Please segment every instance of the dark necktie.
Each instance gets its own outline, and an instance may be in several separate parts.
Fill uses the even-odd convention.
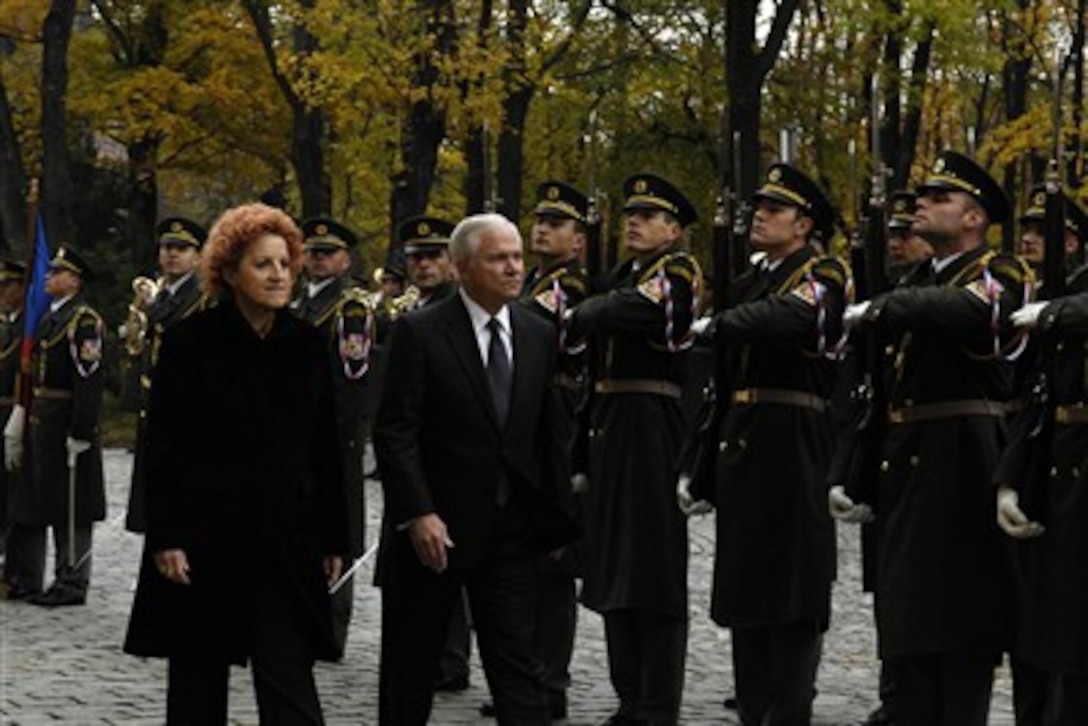
[[[510,405],[512,379],[510,362],[501,338],[501,327],[499,322],[496,318],[492,318],[487,325],[490,334],[487,369],[492,399],[500,425],[505,424]]]

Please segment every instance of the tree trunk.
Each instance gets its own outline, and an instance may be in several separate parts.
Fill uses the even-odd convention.
[[[66,98],[68,75],[68,51],[76,9],[76,0],[52,0],[43,27],[43,54],[41,92],[43,164],[41,206],[48,236],[54,246],[70,241],[73,229],[69,215],[69,201],[71,189],[66,133]]]
[[[401,131],[401,170],[394,176],[390,210],[392,220],[396,223],[410,216],[421,214],[426,210],[437,164],[439,146],[445,138],[446,122],[445,111],[436,104],[431,91],[439,82],[439,70],[434,64],[431,53],[425,52],[416,55],[413,87],[427,91],[427,95],[414,103]],[[450,55],[456,46],[456,32],[452,0],[418,0],[417,11],[423,17],[427,36],[435,38],[435,55]]]
[[[149,137],[128,146],[129,166],[129,197],[126,205],[128,212],[125,237],[132,246],[132,257],[135,271],[144,273],[157,267],[157,246],[154,242],[154,232],[158,215],[157,156],[160,143],[157,137]]]
[[[0,79],[0,249],[5,253],[24,247],[27,225],[27,208],[25,195],[27,183],[25,168],[22,162],[19,145],[13,122],[12,110],[8,101],[6,89]]]
[[[526,75],[525,48],[525,31],[528,20],[528,0],[509,0],[507,17],[506,40],[512,56],[504,71],[504,96],[503,103],[504,117],[499,137],[497,187],[500,203],[499,211],[509,219],[516,222],[520,219],[524,154],[523,144],[525,123],[535,88]]]
[[[895,161],[893,181],[893,189],[904,188],[908,182],[918,140],[920,133],[925,89],[931,56],[934,25],[927,25],[925,38],[916,46],[909,84],[908,106],[904,120],[899,153]]]

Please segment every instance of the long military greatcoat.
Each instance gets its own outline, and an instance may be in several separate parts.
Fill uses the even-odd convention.
[[[292,596],[309,635],[309,647],[316,658],[337,658],[331,631],[331,602],[321,565],[324,555],[348,553],[347,513],[336,435],[334,406],[326,350],[315,328],[281,310],[266,338],[259,338],[231,301],[221,301],[218,306],[192,316],[166,331],[151,396],[147,472],[147,530],[139,580],[125,645],[126,652],[147,656],[202,655],[244,662],[251,648],[250,614],[267,578],[276,578]],[[157,573],[152,553],[173,548],[185,549],[191,568],[192,585],[174,584]]]
[[[75,295],[58,309],[45,313],[36,330],[30,378],[34,396],[28,414],[29,436],[27,453],[29,476],[20,476],[14,494],[13,517],[19,524],[65,526],[69,523],[70,483],[66,444],[67,437],[90,442],[91,448],[77,456],[74,494],[74,511],[76,525],[104,520],[106,509],[102,456],[99,437],[99,417],[103,390],[102,351],[103,321],[97,312],[86,304],[82,295]]]
[[[881,521],[876,605],[881,654],[883,658],[926,653],[1001,653],[1011,642],[1011,567],[1006,544],[996,522],[996,506],[992,475],[1006,437],[1003,403],[1010,397],[1012,366],[1003,358],[1015,350],[1006,316],[1022,304],[1027,271],[1019,261],[980,248],[963,254],[938,273],[931,264],[919,267],[906,285],[876,299],[862,322],[899,335],[894,366],[887,388],[891,413],[881,452],[877,516]]]
[[[846,272],[838,261],[819,258],[807,245],[787,257],[772,271],[749,270],[737,283],[733,304],[715,319],[713,332],[718,362],[715,372],[716,391],[725,409],[720,426],[710,432],[717,452],[714,500],[717,514],[717,538],[711,614],[716,623],[726,626],[763,626],[806,621],[826,629],[829,621],[830,589],[835,571],[836,544],[833,525],[827,509],[826,477],[833,446],[833,429],[827,404],[835,382],[834,350],[842,334],[841,318],[845,303]],[[788,400],[761,400],[781,394]]]
[[[635,381],[654,381],[674,385],[675,395],[641,392],[592,394],[589,437],[589,488],[585,495],[585,558],[583,604],[601,613],[626,608],[655,610],[680,617],[687,616],[687,520],[675,503],[676,461],[683,435],[683,417],[678,394],[684,379],[687,351],[683,345],[693,318],[693,300],[701,284],[701,273],[692,256],[669,248],[636,270],[630,261],[616,270],[610,292],[588,298],[576,309],[572,329],[590,333],[597,386]]]

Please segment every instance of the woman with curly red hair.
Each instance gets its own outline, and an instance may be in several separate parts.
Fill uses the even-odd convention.
[[[167,724],[225,724],[230,665],[250,662],[261,723],[322,724],[323,719],[312,673],[314,659],[339,657],[332,637],[329,586],[338,579],[347,547],[346,503],[336,444],[331,380],[324,347],[315,329],[286,312],[302,256],[302,233],[285,212],[260,204],[247,204],[226,211],[213,227],[201,256],[201,282],[216,304],[169,329],[164,335],[149,406],[148,505],[145,550],[125,647],[130,654],[168,658]]]

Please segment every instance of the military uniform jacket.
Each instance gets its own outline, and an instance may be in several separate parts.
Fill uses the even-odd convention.
[[[104,519],[106,510],[101,450],[99,438],[99,418],[103,389],[102,355],[103,321],[99,314],[85,303],[82,295],[76,295],[57,310],[47,312],[39,323],[35,337],[30,374],[33,396],[28,416],[29,430],[28,455],[30,476],[20,477],[16,490],[14,518],[21,524],[62,526],[68,524],[69,482],[66,443],[67,436],[90,442],[92,447],[78,456],[76,467],[75,498],[75,520],[78,525]]]
[[[594,358],[596,388],[591,399],[589,442],[589,489],[584,496],[585,565],[582,603],[599,612],[628,608],[655,610],[679,617],[687,617],[687,521],[675,503],[676,461],[684,431],[679,389],[684,381],[690,326],[694,316],[694,304],[702,284],[700,268],[689,254],[668,248],[637,270],[631,260],[616,269],[608,292],[588,298],[576,310],[572,323],[573,335],[588,333]],[[657,387],[661,392],[601,392],[601,387],[623,387],[641,382]]]
[[[363,548],[365,516],[363,491],[364,487],[363,457],[365,448],[367,399],[371,392],[369,384],[370,356],[374,332],[374,320],[371,308],[361,290],[348,284],[346,278],[336,278],[324,287],[313,297],[303,298],[296,309],[296,315],[317,327],[328,350],[336,404],[336,421],[342,455],[342,464],[350,509],[349,534],[353,557],[361,554]]]
[[[559,359],[557,363],[556,385],[561,390],[568,413],[573,414],[575,408],[584,395],[586,352],[586,340],[572,338],[564,319],[567,312],[582,302],[588,294],[589,286],[587,273],[579,260],[575,259],[547,271],[535,268],[526,276],[521,302],[534,312],[555,325],[559,342]]]
[[[23,320],[22,314],[16,313],[0,315],[0,421],[7,422],[15,401],[17,375],[19,370]],[[6,526],[8,522],[13,485],[12,476],[4,467],[0,467],[0,526]],[[0,453],[4,452],[4,442],[0,436]]]
[[[154,370],[165,330],[177,322],[204,308],[207,301],[205,296],[201,293],[196,275],[192,274],[171,294],[166,288],[162,289],[153,301],[148,311],[148,329],[141,356],[139,372],[140,408],[137,423],[136,443],[128,507],[126,515],[126,527],[129,531],[143,533],[146,528],[146,513],[145,509],[147,438],[146,420]]]
[[[1044,310],[1036,335],[1040,347],[1050,352],[1044,361],[1043,405],[1029,406],[1019,424],[1021,436],[1015,438],[1004,454],[994,481],[1018,489],[1025,514],[1045,524],[1046,532],[1039,538],[1013,542],[1022,572],[1024,587],[1017,651],[1021,657],[1046,671],[1088,678],[1088,623],[1083,614],[1088,611],[1088,580],[1082,575],[1088,548],[1083,532],[1088,516],[1088,419],[1080,417],[1088,403],[1088,276],[1083,268],[1070,282],[1070,296],[1051,301]]]
[[[842,315],[846,300],[847,273],[841,262],[819,256],[807,245],[782,260],[774,271],[748,270],[732,290],[733,304],[714,319],[713,339],[716,350],[715,389],[725,409],[720,425],[712,432],[717,451],[714,502],[717,513],[717,541],[711,611],[714,621],[724,626],[761,626],[812,621],[825,630],[829,622],[830,588],[835,572],[836,547],[833,524],[827,510],[826,477],[834,441],[829,402],[836,378],[836,347],[842,336]]]
[[[147,474],[148,525],[139,580],[125,644],[125,652],[148,656],[196,655],[244,662],[251,649],[250,613],[264,588],[261,578],[276,578],[292,596],[311,654],[319,658],[338,657],[331,633],[331,602],[323,572],[323,556],[347,553],[347,513],[336,438],[332,391],[325,348],[313,328],[284,311],[278,313],[267,337],[259,338],[231,300],[226,300],[166,330],[150,404]],[[192,585],[172,584],[155,570],[152,554],[169,548],[184,548],[192,568]]]
[[[1016,345],[1008,315],[1022,304],[1029,273],[1019,260],[978,249],[963,254],[937,274],[932,264],[918,267],[908,284],[874,300],[863,322],[899,336],[888,390],[889,406],[887,432],[881,445],[876,515],[882,521],[876,601],[882,658],[921,653],[999,653],[1010,644],[1010,567],[1006,545],[997,526],[992,475],[1005,439],[1004,403],[1010,396],[1012,366],[1004,359]]]

